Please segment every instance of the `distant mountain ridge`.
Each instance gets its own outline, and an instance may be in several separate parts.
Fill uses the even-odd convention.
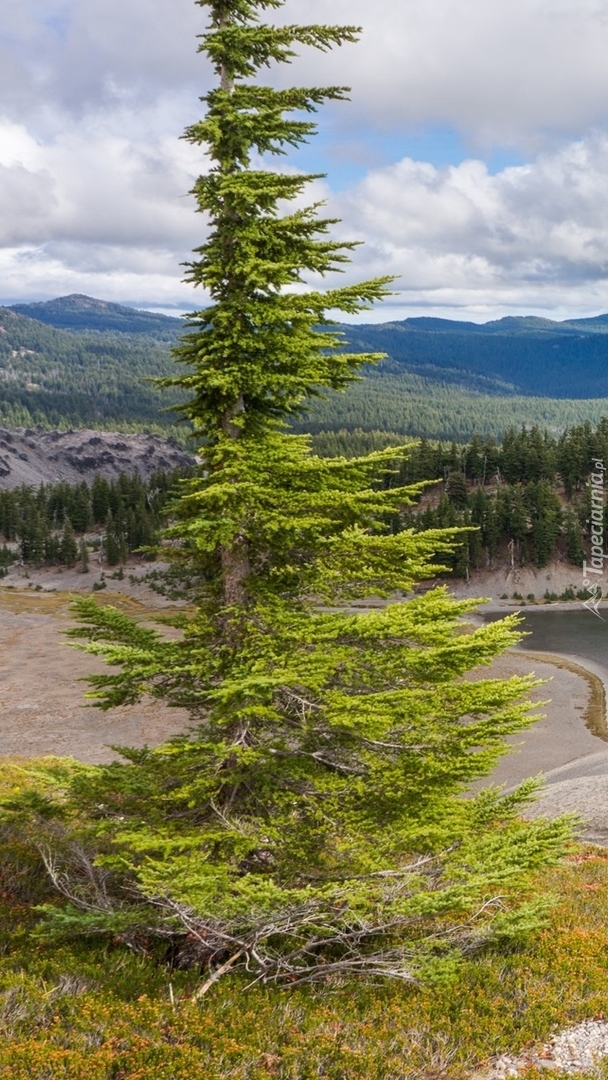
[[[490,320],[485,323],[444,319],[432,317],[412,317],[399,322],[372,325],[407,327],[418,329],[452,331],[465,330],[478,333],[531,332],[543,331],[563,333],[586,331],[593,332],[608,333],[608,314],[601,314],[597,316],[559,321],[537,316],[507,316],[497,320]]]
[[[555,432],[588,419],[594,423],[608,413],[608,313],[593,317],[559,322],[533,316],[511,316],[483,324],[425,317],[376,324],[342,325],[346,348],[355,352],[385,352],[387,359],[365,372],[367,381],[312,404],[309,415],[295,421],[295,429],[315,432],[363,430],[465,440],[477,432],[500,437],[510,424],[537,424]],[[177,390],[164,390],[161,395],[150,385],[150,377],[175,374],[171,349],[184,327],[184,320],[75,294],[45,302],[0,308],[0,423],[7,427],[53,426],[149,429],[166,433],[177,417],[166,409],[184,400]]]
[[[89,297],[82,294],[73,294],[48,301],[12,305],[9,309],[22,315],[58,329],[87,331],[116,332],[135,334],[146,334],[161,340],[174,340],[183,328],[183,320]]]
[[[128,333],[164,332],[175,335],[184,327],[183,319],[98,299],[82,294],[71,294],[51,300],[10,305],[9,309],[59,329],[92,329],[104,331],[116,330]],[[387,332],[394,330],[405,332],[423,332],[488,334],[555,333],[563,335],[594,333],[608,334],[608,313],[596,316],[559,321],[537,316],[508,316],[482,323],[423,316],[410,318],[400,321],[352,326],[347,324],[342,328],[349,332]]]
[[[566,399],[608,398],[608,314],[591,318],[556,322],[535,317],[510,317],[482,324],[430,318],[412,318],[400,322],[342,327],[351,350],[384,352],[388,356],[377,372],[396,375],[403,371],[474,389],[477,379],[492,380],[498,384],[493,390],[488,384],[488,392]]]
[[[342,326],[347,347],[355,351],[385,352],[388,358],[372,376],[405,372],[480,392],[575,399],[608,397],[608,313],[596,317],[558,321],[534,316],[509,316],[482,324],[429,317],[417,317],[395,322]],[[160,343],[173,344],[184,327],[184,320],[76,294],[45,302],[13,305],[9,310],[53,328],[70,332],[117,334],[151,338]]]

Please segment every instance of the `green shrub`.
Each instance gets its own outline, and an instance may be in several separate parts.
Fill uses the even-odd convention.
[[[292,1080],[466,1080],[493,1056],[545,1043],[555,1030],[604,1014],[608,973],[608,852],[597,848],[581,850],[567,866],[543,875],[540,886],[561,896],[548,928],[524,949],[495,949],[483,958],[464,962],[459,979],[429,989],[398,984],[366,985],[355,980],[314,988],[295,988],[288,995],[274,988],[255,988],[243,994],[246,977],[235,977],[215,985],[200,1003],[191,1001],[197,975],[96,944],[53,947],[32,937],[33,912],[14,899],[0,899],[0,1079],[18,1080]]]

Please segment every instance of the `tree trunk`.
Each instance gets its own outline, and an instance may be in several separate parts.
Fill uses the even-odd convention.
[[[250,571],[250,565],[246,541],[236,539],[231,546],[222,548],[221,557],[224,601],[226,606],[243,606],[246,601],[246,594],[245,583]]]
[[[226,606],[244,606],[247,598],[245,583],[250,571],[250,564],[247,540],[237,534],[229,546],[221,547],[221,560],[224,602]],[[221,426],[230,439],[239,439],[242,434],[242,428],[234,422],[236,417],[245,412],[245,404],[241,394],[235,404],[224,415]]]

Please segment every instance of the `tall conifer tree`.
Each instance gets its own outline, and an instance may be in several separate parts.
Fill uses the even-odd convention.
[[[389,528],[420,488],[379,484],[404,451],[393,448],[352,460],[314,458],[307,438],[288,435],[283,422],[316,393],[345,386],[369,356],[347,354],[327,312],[354,313],[384,295],[388,279],[321,291],[306,287],[306,277],[341,267],[352,245],[333,241],[318,206],[282,211],[315,177],[267,169],[266,157],[297,145],[315,131],[309,114],[323,101],[345,98],[345,88],[277,90],[255,81],[260,68],[291,59],[298,44],[324,50],[356,39],[356,27],[264,25],[258,12],[282,6],[282,0],[198,0],[211,19],[200,47],[214,65],[218,84],[206,96],[207,115],[185,137],[207,148],[211,168],[194,186],[199,209],[208,215],[210,232],[189,269],[190,279],[208,290],[212,304],[194,316],[177,354],[186,371],[175,381],[191,393],[187,411],[201,437],[204,466],[199,477],[182,485],[172,534],[199,589],[195,616],[181,619],[183,638],[170,639],[90,600],[77,601],[87,645],[121,670],[92,680],[102,706],[133,702],[146,692],[190,710],[194,730],[155,750],[122,750],[128,763],[77,771],[70,791],[53,802],[54,854],[44,854],[52,877],[70,902],[49,912],[53,924],[64,930],[107,931],[136,947],[156,933],[213,970],[205,984],[242,965],[253,979],[301,982],[332,973],[385,974],[406,979],[497,934],[510,935],[530,925],[539,905],[507,904],[506,896],[532,869],[555,857],[564,833],[562,825],[522,822],[517,815],[531,788],[503,799],[494,791],[463,800],[467,784],[488,772],[504,750],[504,736],[527,725],[526,679],[468,681],[465,672],[489,661],[517,637],[513,618],[471,631],[461,624],[473,602],[455,602],[443,588],[365,613],[350,606],[372,595],[389,597],[437,571],[437,557],[458,542],[453,531],[397,532]],[[58,845],[57,814],[63,815],[66,841]]]

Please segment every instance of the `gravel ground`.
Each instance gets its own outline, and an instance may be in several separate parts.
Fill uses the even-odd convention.
[[[96,473],[110,479],[124,472],[130,474],[137,472],[145,479],[158,469],[167,471],[177,468],[185,469],[194,465],[194,458],[172,442],[155,435],[125,434],[87,430],[60,432],[56,431],[48,432],[38,428],[8,430],[0,427],[0,488],[13,488],[23,484],[34,485],[64,481],[74,484],[86,480],[91,483]]]
[[[601,1020],[587,1020],[556,1035],[541,1049],[518,1056],[504,1055],[499,1058],[486,1070],[475,1075],[471,1080],[506,1080],[524,1075],[532,1067],[550,1069],[563,1075],[573,1076],[583,1072],[600,1075],[601,1060],[608,1057],[608,1022]]]
[[[69,756],[85,762],[100,763],[117,759],[119,754],[111,749],[112,745],[134,746],[157,745],[188,727],[188,715],[184,710],[168,709],[153,700],[136,706],[116,708],[107,713],[86,703],[84,696],[88,688],[82,680],[85,674],[103,671],[105,666],[101,661],[69,646],[64,632],[73,622],[68,610],[66,595],[20,594],[0,591],[0,752],[3,756],[34,757],[45,755]]]
[[[188,714],[153,703],[104,713],[85,704],[83,696],[87,688],[81,680],[84,673],[104,670],[101,661],[68,647],[63,631],[73,624],[69,611],[69,590],[89,592],[100,571],[88,575],[62,570],[31,571],[27,579],[23,569],[15,568],[0,584],[0,753],[7,755],[67,754],[90,762],[106,760],[113,756],[107,744],[157,744],[187,726]],[[581,673],[512,651],[499,658],[490,668],[479,669],[479,676],[504,677],[534,670],[539,678],[550,681],[531,695],[537,703],[550,696],[551,704],[539,711],[545,714],[526,731],[510,739],[514,752],[501,761],[491,780],[511,787],[527,776],[551,772],[600,752],[608,753],[608,745],[584,725],[590,697],[590,686]],[[101,602],[117,602],[135,614],[156,608],[166,608],[168,602],[144,586],[129,585],[129,575],[144,573],[146,566],[126,567],[123,582],[106,578],[108,589],[98,596]]]

